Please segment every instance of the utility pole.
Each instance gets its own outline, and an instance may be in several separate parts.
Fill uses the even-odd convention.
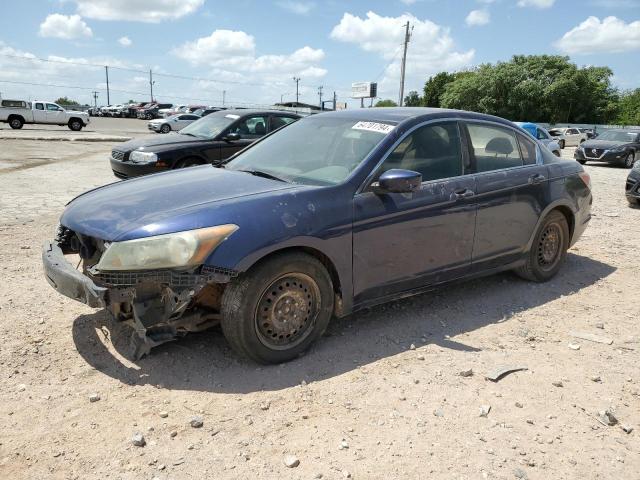
[[[93,91],[92,94],[93,94],[94,102],[94,107],[97,108],[97,100],[99,92],[97,91]]]
[[[225,105],[226,99],[226,90],[223,90],[222,93],[222,107],[226,106]]]
[[[401,69],[401,74],[400,87],[399,100],[398,105],[403,107],[404,93],[405,78],[406,68],[406,61],[408,45],[410,41],[412,28],[410,32],[410,23],[408,20],[405,26],[406,28],[405,35],[403,56],[402,60]]]
[[[149,71],[149,78],[150,92],[151,102],[155,101],[154,100],[153,93],[153,86],[155,83],[155,81],[153,81],[152,72],[151,68]]]
[[[299,84],[300,78],[294,76],[292,80],[296,82],[296,103],[299,103]]]
[[[333,110],[336,111],[337,98],[336,93],[334,90],[333,95]]]
[[[320,109],[323,110],[323,104],[322,100],[323,94],[323,86],[319,86],[318,88],[318,92],[319,98]]]
[[[107,105],[110,105],[110,100],[109,85],[108,66],[105,65],[106,84],[107,94]]]

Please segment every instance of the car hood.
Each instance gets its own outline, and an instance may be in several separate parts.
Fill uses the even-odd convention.
[[[84,116],[88,116],[88,114],[87,112],[71,110],[65,110],[67,114],[70,114]]]
[[[140,149],[147,151],[154,151],[162,149],[164,147],[170,147],[193,144],[201,142],[210,142],[210,141],[188,135],[180,134],[175,133],[161,136],[154,135],[152,136],[145,136],[119,144],[115,149],[120,151],[129,152]],[[165,119],[160,121],[163,122],[167,120]]]
[[[243,172],[231,171],[206,165],[142,177],[115,183],[84,193],[69,203],[60,220],[61,224],[78,233],[108,241],[120,241],[216,225],[218,219],[227,224],[234,205],[246,199],[275,192],[295,189],[299,186],[255,176]],[[227,210],[219,215],[215,214],[220,209]]]
[[[586,149],[587,148],[606,149],[610,149],[616,147],[622,146],[627,144],[627,142],[613,141],[602,140],[592,139],[593,140],[588,140],[582,143],[582,147]]]

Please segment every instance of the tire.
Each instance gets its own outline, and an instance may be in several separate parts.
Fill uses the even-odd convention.
[[[84,125],[83,125],[82,121],[81,121],[77,119],[70,119],[68,123],[68,128],[72,130],[73,131],[81,131]]]
[[[13,117],[9,120],[9,124],[12,129],[20,129],[24,126],[24,121],[19,117]]]
[[[585,160],[576,160],[582,165],[584,165],[588,162]]]
[[[633,152],[630,152],[625,158],[623,161],[621,166],[624,168],[631,169],[634,165],[635,161],[634,157],[635,157]]]
[[[559,211],[553,209],[545,218],[535,234],[531,249],[527,256],[526,263],[521,267],[515,270],[516,274],[527,280],[535,282],[546,282],[555,276],[560,269],[566,257],[566,253],[569,246],[569,228],[565,216]]]
[[[163,124],[160,129],[160,132],[164,134],[166,134],[170,132],[171,130],[171,126],[167,124]]]
[[[627,197],[628,202],[630,206],[632,206],[636,207],[640,206],[640,199],[635,198],[631,197]]]
[[[202,165],[203,164],[200,160],[199,158],[194,157],[190,157],[180,161],[176,164],[175,168],[185,168]]]
[[[294,359],[308,349],[310,345],[323,334],[332,316],[334,301],[334,293],[330,276],[320,261],[310,255],[295,252],[276,255],[260,263],[228,284],[223,294],[221,308],[221,328],[228,342],[236,352],[257,362],[266,364],[281,363]]]
[[[558,150],[556,150],[552,152],[556,157],[561,157],[561,152]]]
[[[560,149],[564,149],[565,147],[565,140],[561,140],[557,143],[559,143]]]

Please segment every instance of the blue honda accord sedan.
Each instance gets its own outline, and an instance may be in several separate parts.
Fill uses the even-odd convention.
[[[461,111],[419,108],[377,108],[326,113],[310,116],[274,132],[218,166],[206,165],[119,182],[90,191],[70,201],[62,216],[55,241],[46,242],[43,252],[44,271],[50,284],[62,294],[95,307],[105,307],[117,321],[131,325],[132,355],[138,358],[154,346],[218,323],[235,351],[261,363],[277,363],[295,358],[320,337],[333,316],[341,317],[362,308],[425,291],[448,282],[511,269],[529,281],[546,282],[560,270],[568,248],[578,240],[589,222],[592,199],[589,176],[578,162],[557,158],[514,124],[496,117]],[[77,271],[64,255],[80,255],[83,269]]]

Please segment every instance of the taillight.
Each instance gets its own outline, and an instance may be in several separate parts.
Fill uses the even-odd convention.
[[[583,182],[587,187],[587,188],[591,189],[591,180],[590,176],[587,172],[583,171],[578,174],[581,179]]]

